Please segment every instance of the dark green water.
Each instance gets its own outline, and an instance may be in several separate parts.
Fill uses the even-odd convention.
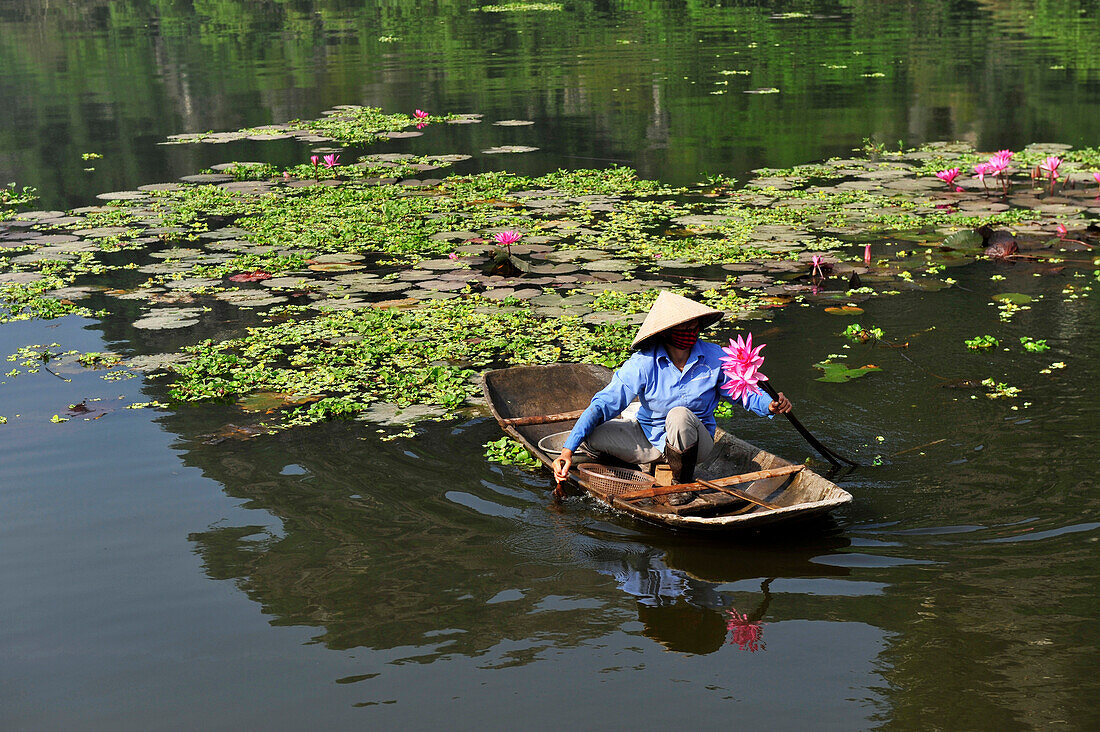
[[[157,381],[102,382],[95,374],[21,376],[0,386],[0,433],[0,721],[9,729],[398,727],[625,728],[867,729],[1095,729],[1100,723],[1097,600],[1100,595],[1100,493],[1096,486],[1100,338],[1095,297],[1069,298],[1090,281],[1018,265],[977,264],[953,272],[961,288],[871,301],[861,321],[910,346],[904,353],[853,345],[852,362],[879,364],[885,371],[848,384],[821,384],[810,365],[844,348],[843,319],[798,307],[752,327],[767,342],[768,372],[818,437],[870,464],[843,483],[857,499],[828,526],[760,541],[701,540],[645,528],[575,497],[557,509],[548,502],[546,476],[485,463],[480,445],[500,434],[491,419],[427,426],[412,439],[386,442],[362,423],[335,424],[244,442],[202,443],[227,417],[219,408],[115,411],[98,420],[51,424],[48,418],[83,398],[164,397]],[[311,117],[337,103],[365,103],[395,110],[467,111],[535,121],[531,127],[462,126],[379,149],[469,153],[500,143],[541,147],[523,156],[475,156],[466,169],[543,170],[626,162],[646,175],[678,183],[843,154],[870,138],[889,146],[958,137],[990,149],[1047,141],[1100,145],[1100,18],[1091,4],[978,3],[572,4],[552,13],[473,13],[470,4],[100,2],[74,5],[0,2],[0,181],[39,186],[45,207],[86,205],[99,192],[167,180],[231,158],[296,162],[307,152],[281,143],[162,147],[167,134]],[[125,322],[70,319],[0,326],[0,352],[54,340],[82,350],[156,350]],[[785,424],[738,416],[728,428],[793,460],[809,453]],[[940,377],[1002,380],[1023,390],[1014,401],[943,387]],[[726,622],[734,609],[764,623],[757,652],[734,644]],[[1006,324],[988,296],[1009,290],[1044,296]],[[968,353],[963,339],[994,333],[1011,352]],[[1020,336],[1048,339],[1053,350],[1033,355],[1015,346]]]

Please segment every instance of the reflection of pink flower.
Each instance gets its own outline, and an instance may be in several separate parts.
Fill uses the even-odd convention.
[[[509,246],[519,240],[523,235],[519,232],[511,230],[507,230],[498,233],[493,236],[494,241],[501,245]]]
[[[425,119],[430,116],[428,113],[420,109],[415,109],[414,116],[418,119]]]
[[[428,125],[425,123],[418,123],[414,126],[419,130],[424,128]]]
[[[763,623],[749,621],[747,614],[741,614],[732,608],[728,612],[727,629],[732,632],[730,643],[738,645],[740,650],[748,650],[754,653],[764,647],[762,640],[762,633]]]
[[[340,156],[339,154],[330,154],[324,156],[324,163],[327,168],[331,169],[337,166]]]
[[[958,176],[960,173],[960,168],[951,168],[949,169],[941,170],[935,174],[937,178],[939,178],[950,186]]]
[[[871,244],[869,243],[865,245],[864,252],[864,262],[867,266],[871,264]]]

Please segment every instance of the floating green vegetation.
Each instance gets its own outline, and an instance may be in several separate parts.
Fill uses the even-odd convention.
[[[991,378],[986,378],[980,384],[988,389],[987,395],[990,399],[1009,398],[1016,398],[1022,392],[1018,387],[1014,387],[1002,382],[998,382]]]
[[[884,145],[874,159],[839,159],[783,170],[762,170],[741,190],[721,175],[689,190],[641,179],[629,168],[560,171],[537,177],[501,172],[444,176],[436,171],[470,156],[369,155],[350,161],[333,148],[286,169],[266,163],[225,163],[175,182],[103,195],[111,202],[70,212],[28,212],[0,226],[0,320],[96,315],[83,305],[93,296],[153,340],[170,328],[172,351],[116,363],[110,355],[84,354],[79,364],[104,370],[104,378],[122,378],[144,370],[165,377],[173,400],[225,400],[268,424],[241,428],[250,435],[335,418],[383,419],[382,412],[401,409],[411,420],[438,417],[476,401],[478,371],[508,364],[584,361],[616,366],[625,359],[638,322],[661,289],[679,292],[741,317],[767,317],[766,308],[816,301],[843,315],[860,315],[852,299],[909,289],[933,290],[954,281],[930,276],[979,255],[982,238],[972,227],[1044,219],[1049,233],[1055,213],[1026,197],[1019,203],[990,205],[982,191],[958,193],[916,175],[928,156],[886,152]],[[340,107],[322,119],[206,136],[209,142],[276,139],[365,141],[444,118],[385,114],[370,107]],[[873,364],[851,369],[830,359],[818,363],[824,381],[845,382],[879,368]],[[852,324],[844,335],[857,342],[880,339],[882,330]],[[501,259],[493,240],[504,231],[517,232],[508,257]],[[873,231],[888,231],[908,252],[887,241],[861,252]],[[216,322],[220,340],[199,342],[192,327]],[[1010,299],[999,303],[1004,318],[1027,306]],[[830,272],[811,279],[811,252]],[[970,153],[959,146],[937,149],[946,158]],[[1086,297],[1089,288],[1067,285],[1066,297]],[[242,322],[263,324],[245,331]]]
[[[1046,340],[1037,340],[1023,335],[1019,340],[1024,349],[1030,352],[1039,353],[1050,350],[1050,346],[1048,345]]]
[[[96,315],[89,308],[77,306],[70,300],[47,296],[46,293],[69,284],[71,279],[48,273],[33,281],[0,283],[0,323],[36,319],[49,320],[73,314],[89,317]]]
[[[471,12],[487,12],[491,13],[508,12],[554,12],[563,10],[563,5],[559,3],[505,3],[498,5],[487,5],[471,9]]]
[[[847,326],[841,334],[846,338],[854,342],[866,342],[874,340],[879,340],[884,337],[884,333],[880,328],[876,327],[865,328],[856,322]]]
[[[28,186],[17,188],[15,183],[11,182],[6,186],[0,186],[0,207],[14,207],[28,204],[33,202],[38,199],[38,192],[36,188]]]
[[[537,468],[541,466],[541,462],[529,453],[523,445],[510,437],[506,436],[496,440],[488,442],[483,445],[485,449],[484,456],[491,461],[506,465],[515,465],[525,468]]]
[[[342,105],[313,120],[293,120],[284,123],[245,128],[231,132],[209,132],[172,135],[165,144],[178,144],[208,142],[227,142],[240,139],[282,139],[293,137],[330,140],[350,145],[360,145],[373,143],[413,126],[448,120],[450,116],[427,116],[421,117],[405,114],[386,114],[379,108],[354,105]]]
[[[992,349],[1000,346],[999,340],[991,335],[982,335],[963,341],[968,349],[975,350]]]
[[[373,308],[324,312],[311,320],[295,320],[249,329],[245,336],[220,342],[206,341],[186,349],[190,360],[170,368],[177,376],[169,395],[179,400],[236,399],[256,391],[322,396],[321,400],[291,409],[289,414],[276,416],[270,426],[275,428],[351,416],[382,400],[402,406],[425,403],[454,409],[479,392],[474,375],[489,366],[574,361],[616,366],[626,359],[635,326],[625,322],[585,324],[579,318],[539,319],[528,307],[486,300],[475,295],[459,301],[433,302],[412,310]],[[296,308],[286,308],[282,316],[294,315]]]

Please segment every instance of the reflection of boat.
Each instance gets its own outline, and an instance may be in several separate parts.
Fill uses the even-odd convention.
[[[719,429],[714,450],[698,468],[695,482],[677,487],[661,486],[637,471],[620,470],[618,475],[629,477],[633,482],[600,479],[599,471],[607,472],[612,466],[595,466],[578,452],[572,478],[598,500],[649,522],[685,529],[732,531],[753,530],[822,515],[852,500],[852,496],[824,477],[760,449]],[[604,367],[582,364],[556,364],[544,366],[525,366],[486,372],[483,386],[493,414],[504,429],[549,468],[564,440],[563,429],[570,429],[595,393],[609,382],[612,372]],[[687,505],[671,506],[662,501],[666,494],[688,490],[696,497]]]

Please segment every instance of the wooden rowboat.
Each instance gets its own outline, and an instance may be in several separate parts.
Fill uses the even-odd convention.
[[[713,452],[697,468],[695,482],[676,486],[660,486],[639,471],[619,469],[619,473],[640,482],[625,483],[601,478],[615,470],[610,464],[577,454],[570,478],[603,503],[648,522],[683,529],[719,531],[756,530],[825,514],[853,499],[850,493],[804,466],[791,463],[735,437],[719,428]],[[484,375],[483,388],[493,414],[506,433],[521,443],[548,468],[557,457],[566,436],[595,393],[609,382],[613,371],[600,366],[584,364],[557,364],[493,370]],[[665,495],[686,491],[695,495],[694,501],[682,506],[667,505]]]

